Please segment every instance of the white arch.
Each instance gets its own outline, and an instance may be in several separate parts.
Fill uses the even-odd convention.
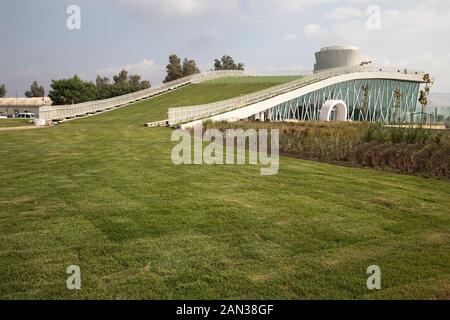
[[[347,122],[347,113],[348,109],[346,103],[342,100],[327,100],[323,105],[320,114],[320,121],[324,121],[328,122],[331,121],[331,116],[332,112],[336,107],[337,111],[337,121]]]

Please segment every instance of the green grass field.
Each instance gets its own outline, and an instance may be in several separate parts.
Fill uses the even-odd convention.
[[[0,176],[0,299],[62,298],[159,299],[355,299],[404,298],[450,299],[450,186],[448,182],[336,166],[282,157],[278,176],[262,177],[256,166],[174,166],[171,161],[171,129],[142,127],[145,122],[166,119],[168,107],[211,102],[261,89],[268,84],[205,84],[192,86],[112,112],[40,130],[0,133],[0,154],[3,164]],[[366,286],[366,268],[374,263],[382,269],[382,291],[369,291]],[[66,267],[79,264],[82,274],[82,290],[69,291],[66,287]]]
[[[6,128],[24,126],[29,125],[30,119],[0,119],[0,128]]]
[[[208,81],[208,84],[251,84],[262,83],[269,84],[271,83],[275,85],[281,83],[287,82],[295,80],[302,78],[302,76],[296,75],[287,75],[285,76],[256,76],[234,77],[229,77],[219,78],[214,80]]]

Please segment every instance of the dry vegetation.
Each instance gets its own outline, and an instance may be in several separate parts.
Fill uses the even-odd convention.
[[[281,123],[239,122],[237,123],[205,123],[205,129],[213,127],[221,129],[232,128],[271,128],[280,130],[280,150],[281,154],[299,158],[352,166],[373,168],[379,170],[428,177],[436,177],[450,179],[450,131],[439,131],[408,127],[400,128],[388,128],[378,124],[358,123]]]

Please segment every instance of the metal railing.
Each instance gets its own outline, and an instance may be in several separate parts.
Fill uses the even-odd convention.
[[[87,102],[78,104],[68,105],[63,105],[45,106],[39,109],[39,119],[46,120],[62,120],[96,113],[108,110],[134,102],[152,97],[190,84],[199,83],[224,77],[242,77],[246,75],[243,71],[213,71],[209,72],[196,74],[140,91],[120,96],[107,99]]]
[[[391,68],[371,66],[359,66],[348,68],[338,68],[327,71],[323,71],[286,83],[263,90],[258,92],[219,102],[202,105],[173,108],[169,108],[168,114],[169,118],[169,125],[173,125],[183,123],[199,120],[257,103],[274,97],[300,88],[308,85],[334,77],[347,74],[359,72],[376,72],[397,73],[422,76],[425,75],[423,71],[410,70],[397,68]]]

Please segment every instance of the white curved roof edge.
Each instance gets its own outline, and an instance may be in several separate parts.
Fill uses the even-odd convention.
[[[348,67],[338,67],[319,70],[312,73],[315,75],[319,75],[323,73],[338,72],[366,72],[364,71],[371,72],[395,73],[400,74],[412,74],[417,75],[418,73],[422,77],[427,73],[422,70],[413,69],[409,68],[392,66],[381,66],[370,64],[363,66],[359,65]]]
[[[245,107],[227,112],[207,118],[190,122],[180,126],[184,129],[187,129],[199,124],[206,120],[218,121],[226,121],[233,122],[250,117],[258,113],[263,112],[285,102],[289,101],[314,91],[316,91],[335,84],[347,81],[358,80],[374,79],[397,80],[415,82],[423,82],[423,74],[409,74],[393,72],[375,72],[358,72],[341,75],[326,79],[274,97]]]

